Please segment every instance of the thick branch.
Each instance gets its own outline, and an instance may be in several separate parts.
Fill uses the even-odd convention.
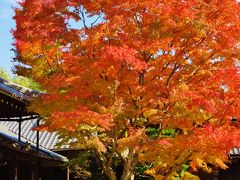
[[[179,63],[175,62],[174,66],[170,74],[167,79],[166,83],[166,87],[169,87],[171,80],[176,71],[176,70],[181,66],[177,64]]]
[[[179,156],[177,157],[176,162],[180,157],[181,159],[181,155],[184,156],[185,156],[182,161],[176,164],[170,168],[170,169],[164,178],[164,180],[166,179],[167,180],[169,176],[178,169],[182,167],[189,159],[192,155],[192,152],[188,150],[186,151],[188,152],[184,152]]]
[[[129,152],[127,156],[128,157],[122,157],[124,161],[123,168],[123,173],[121,177],[121,180],[133,180],[134,178],[134,169],[137,163],[137,155],[132,148],[129,148]]]
[[[102,154],[104,153],[102,153],[97,150],[95,150],[95,152],[99,158],[99,159],[104,171],[109,178],[111,180],[117,180],[117,178],[115,173],[113,169],[111,168],[113,167],[108,166],[107,163],[107,158]]]
[[[136,109],[139,109],[139,105],[138,107],[136,100],[133,98],[132,97],[132,101]],[[133,93],[131,89],[130,88],[129,86],[128,88],[129,92],[133,97]]]

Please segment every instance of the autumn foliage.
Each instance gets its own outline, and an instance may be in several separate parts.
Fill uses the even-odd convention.
[[[45,119],[46,123],[40,128],[52,131],[58,131],[67,143],[72,137],[76,140],[70,145],[80,148],[90,149],[95,152],[102,164],[103,169],[110,179],[116,179],[116,174],[113,169],[113,159],[120,159],[123,167],[122,179],[130,179],[134,173],[134,168],[137,163],[148,164],[154,164],[145,172],[157,178],[176,176],[181,176],[177,173],[185,163],[190,166],[189,172],[195,172],[199,168],[211,172],[210,164],[225,169],[228,161],[228,153],[231,148],[240,146],[240,131],[237,123],[231,123],[231,117],[240,118],[240,73],[239,69],[240,49],[240,4],[235,0],[122,0],[118,1],[108,0],[23,0],[15,10],[16,28],[13,32],[15,39],[15,46],[18,53],[16,71],[20,74],[32,77],[47,91],[39,100],[33,103],[31,108]],[[151,128],[156,130],[157,134],[153,137],[147,133]],[[163,130],[174,130],[173,134],[165,136]]]

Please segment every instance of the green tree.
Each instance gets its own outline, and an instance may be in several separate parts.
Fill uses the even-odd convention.
[[[6,80],[10,80],[11,79],[9,74],[4,68],[0,67],[0,77]]]
[[[29,88],[33,90],[41,90],[40,85],[34,81],[32,80],[34,79],[24,77],[22,76],[14,75],[10,75],[4,68],[0,67],[0,78],[4,78],[3,79],[17,84],[21,86]]]

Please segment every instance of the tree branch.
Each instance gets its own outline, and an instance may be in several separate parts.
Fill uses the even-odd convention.
[[[164,86],[169,87],[171,80],[176,71],[176,70],[181,66],[177,64],[179,63],[175,62],[174,66],[170,74],[167,79],[166,84],[166,85]]]

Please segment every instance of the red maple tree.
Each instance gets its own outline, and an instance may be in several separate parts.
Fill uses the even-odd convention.
[[[96,153],[107,176],[111,179],[116,179],[116,174],[113,169],[113,158],[121,159],[123,168],[122,179],[127,180],[134,176],[134,168],[137,163],[155,163],[145,172],[157,178],[176,176],[176,172],[181,168],[183,164],[189,164],[193,172],[199,168],[209,170],[208,164],[223,168],[227,167],[224,163],[228,161],[227,155],[230,149],[239,146],[240,131],[238,126],[231,124],[231,117],[240,118],[240,81],[239,66],[240,20],[239,16],[240,6],[236,0],[125,0],[119,1],[107,0],[23,0],[15,10],[16,28],[13,32],[16,41],[15,46],[18,53],[16,71],[20,74],[32,77],[48,92],[32,104],[32,109],[43,117],[47,123],[40,128],[51,131],[58,131],[65,140],[73,137],[77,140],[70,145],[80,148],[90,149]],[[165,130],[174,130],[172,135],[163,135]],[[154,137],[149,134],[149,129],[154,129],[157,133]]]

